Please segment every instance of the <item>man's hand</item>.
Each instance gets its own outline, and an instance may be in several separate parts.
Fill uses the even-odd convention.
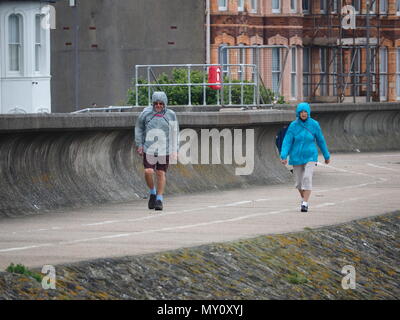
[[[330,159],[325,159],[325,164],[329,164],[330,163]]]
[[[283,160],[284,159],[281,159],[281,163],[284,165],[287,165],[288,162],[287,159]]]
[[[140,156],[143,156],[144,152],[144,150],[143,146],[139,147],[138,146],[137,151]]]

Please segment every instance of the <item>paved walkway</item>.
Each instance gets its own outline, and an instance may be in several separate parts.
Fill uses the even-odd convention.
[[[147,210],[147,200],[135,201],[128,203],[108,205],[88,209],[52,212],[48,214],[11,219],[0,219],[0,270],[4,269],[11,263],[20,263],[32,267],[40,267],[47,264],[57,264],[97,258],[141,254],[197,245],[246,238],[264,234],[281,233],[304,230],[305,227],[312,228],[341,223],[361,218],[382,214],[400,209],[400,152],[333,154],[330,166],[318,164],[314,176],[314,189],[310,201],[310,209],[308,213],[301,213],[298,193],[293,184],[258,187],[225,191],[212,191],[204,193],[166,197],[162,213]]]

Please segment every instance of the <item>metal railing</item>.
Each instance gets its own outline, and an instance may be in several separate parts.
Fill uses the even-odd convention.
[[[257,65],[253,64],[224,64],[223,66],[218,64],[181,64],[171,65],[135,65],[135,105],[139,107],[139,87],[147,87],[147,103],[151,106],[151,91],[155,89],[162,90],[163,87],[187,87],[187,106],[193,106],[192,87],[202,87],[202,102],[205,107],[207,104],[207,87],[212,86],[221,86],[221,90],[216,90],[216,105],[257,105],[258,79],[258,74]],[[167,73],[171,72],[178,68],[186,69],[187,82],[183,83],[159,83],[156,74],[160,74],[157,69]],[[208,83],[208,69],[212,66],[218,66],[228,70],[226,78],[221,70],[221,83]],[[201,71],[203,76],[203,82],[192,82],[192,71],[195,70]],[[245,103],[245,87],[250,87],[253,91],[253,98],[251,103]],[[240,100],[233,101],[232,96],[232,89],[240,86]],[[227,104],[225,104],[225,97],[224,90],[228,89]],[[140,77],[144,71],[145,76]],[[145,83],[140,83],[140,80],[147,82]]]
[[[135,107],[129,106],[110,106],[108,107],[94,107],[82,109],[77,111],[71,112],[73,114],[91,112],[121,112],[124,110],[126,110],[134,108]]]

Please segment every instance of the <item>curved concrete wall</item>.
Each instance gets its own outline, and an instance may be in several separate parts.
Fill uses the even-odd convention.
[[[52,209],[78,207],[117,201],[128,201],[142,198],[148,192],[144,181],[142,163],[133,146],[133,125],[136,121],[137,113],[110,114],[11,116],[0,117],[0,216],[13,216],[44,211]],[[182,129],[189,127],[198,131],[202,128],[254,129],[255,145],[254,170],[251,175],[239,176],[235,174],[235,165],[185,165],[179,164],[171,166],[168,174],[167,193],[181,193],[235,187],[244,187],[254,184],[271,184],[284,182],[290,179],[288,171],[280,163],[275,147],[275,133],[282,125],[293,119],[292,112],[271,110],[248,113],[239,112],[203,113],[182,113],[178,115]]]
[[[319,121],[329,148],[330,152],[349,152],[357,150],[362,151],[379,151],[400,150],[400,103],[372,103],[370,104],[311,104],[311,114],[313,118]],[[286,110],[294,110],[295,106],[286,106],[280,108]]]
[[[128,201],[142,198],[148,192],[143,177],[143,168],[140,157],[135,153],[133,130],[138,113],[98,113],[92,114],[12,115],[0,116],[0,217],[19,215],[63,208],[79,207],[116,201]],[[254,184],[275,184],[289,181],[291,177],[285,167],[281,165],[275,146],[275,134],[282,126],[295,118],[292,106],[279,106],[282,110],[267,110],[220,112],[178,112],[181,129],[191,128],[199,132],[202,128],[231,129],[254,129],[255,154],[254,159],[254,171],[249,175],[239,176],[235,174],[235,165],[224,164],[206,165],[173,165],[168,172],[167,193],[181,193],[235,187],[245,187]],[[352,106],[342,105],[312,105],[312,116],[319,121],[331,152],[340,151],[375,151],[400,149],[400,104],[360,105]]]

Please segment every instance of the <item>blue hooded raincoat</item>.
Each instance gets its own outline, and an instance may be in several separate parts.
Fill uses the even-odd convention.
[[[318,159],[318,153],[317,144],[326,160],[327,160],[331,157],[327,147],[326,142],[319,124],[317,121],[311,118],[311,110],[309,104],[305,102],[298,104],[296,112],[297,119],[290,124],[283,141],[281,152],[281,159],[286,160],[289,155],[289,165],[302,165],[312,161],[317,163]],[[305,122],[300,119],[300,112],[305,110],[308,114],[308,117]]]

